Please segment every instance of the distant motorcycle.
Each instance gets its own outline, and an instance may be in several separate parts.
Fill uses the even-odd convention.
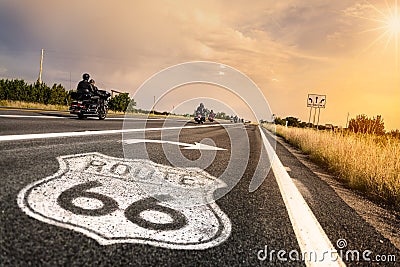
[[[199,124],[203,124],[205,121],[205,115],[203,115],[199,113],[195,116],[194,120]]]
[[[108,101],[111,95],[110,93],[104,90],[97,90],[94,95],[83,93],[79,93],[75,92],[71,94],[71,98],[75,100],[71,102],[71,104],[69,108],[70,114],[74,114],[78,116],[79,119],[83,119],[87,117],[95,117],[97,116],[100,120],[104,120],[106,118],[108,111]]]
[[[214,113],[210,113],[208,117],[208,119],[210,122],[214,122],[215,118],[215,114]]]

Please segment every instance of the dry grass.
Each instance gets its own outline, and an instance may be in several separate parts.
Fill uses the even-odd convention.
[[[289,128],[277,125],[276,128],[277,135],[281,136],[291,144],[301,149],[304,153],[309,154],[311,159],[317,163],[321,164],[336,175],[350,187],[366,193],[369,197],[383,202],[392,206],[396,209],[400,209],[400,140],[388,137],[382,137],[371,135],[326,131],[317,131],[313,129]]]
[[[17,108],[26,108],[39,109],[52,110],[56,110],[63,111],[68,110],[69,107],[64,105],[48,105],[37,103],[26,102],[20,101],[0,100],[0,106],[12,107]]]

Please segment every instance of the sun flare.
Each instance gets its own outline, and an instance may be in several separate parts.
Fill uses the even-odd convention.
[[[396,62],[396,67],[399,68],[400,62],[399,52],[400,48],[400,15],[398,1],[394,0],[392,5],[386,0],[385,0],[386,8],[379,8],[366,0],[365,1],[371,12],[367,15],[362,16],[358,14],[349,15],[351,16],[370,21],[376,23],[376,27],[367,29],[361,33],[370,32],[379,32],[378,36],[371,42],[365,50],[368,50],[375,45],[380,42],[384,43],[384,47],[381,51],[386,51],[390,47],[394,47],[395,58]]]
[[[400,33],[400,16],[398,10],[398,4],[396,0],[393,6],[390,6],[386,0],[387,11],[385,12],[379,9],[375,6],[371,4],[369,5],[377,12],[378,12],[381,18],[379,19],[369,19],[380,23],[380,27],[374,28],[367,31],[375,31],[379,30],[381,33],[370,46],[374,45],[378,41],[386,37],[386,41],[385,50],[391,42],[394,41],[395,48],[396,52],[396,57],[397,57]]]
[[[400,16],[398,14],[394,14],[396,15],[390,16],[387,20],[387,27],[388,31],[389,31],[393,34],[400,34]]]

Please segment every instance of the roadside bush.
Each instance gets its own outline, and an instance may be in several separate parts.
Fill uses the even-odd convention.
[[[349,121],[348,129],[353,132],[356,133],[370,134],[383,135],[385,134],[385,129],[383,120],[381,116],[379,114],[377,117],[369,118],[364,114],[360,115],[358,115],[354,118]]]
[[[136,103],[130,98],[128,93],[122,93],[120,94],[119,94],[110,99],[109,104],[109,109],[116,111],[124,112],[127,110],[128,106],[132,100],[131,106],[132,104],[132,107],[136,105]]]
[[[12,80],[8,80],[0,79],[0,100],[19,101],[37,103],[45,104],[46,105],[50,104],[57,105],[65,105],[70,99],[70,93],[60,84],[54,84],[51,88],[44,83],[40,83],[28,84],[23,80],[16,79]]]

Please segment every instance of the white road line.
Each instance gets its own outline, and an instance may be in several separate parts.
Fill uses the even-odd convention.
[[[44,118],[55,119],[53,118],[60,119],[64,119],[69,117],[52,116],[48,116],[40,115],[42,116],[28,115],[6,115],[2,114],[1,116],[0,114],[0,117],[13,118]]]
[[[200,128],[207,127],[224,126],[224,124],[212,124],[210,125],[201,125],[203,126],[198,125],[194,126],[166,127],[155,128],[135,129],[130,129],[108,130],[89,131],[79,132],[71,132],[49,133],[34,134],[12,135],[8,135],[0,136],[0,141],[11,141],[24,140],[39,139],[48,138],[71,137],[75,137],[91,135],[102,135],[113,134],[133,132],[148,131],[159,131],[163,130],[184,129]]]
[[[147,143],[169,144],[180,146],[184,146],[183,150],[184,149],[189,150],[195,149],[196,150],[215,150],[213,151],[220,150],[225,150],[227,149],[216,147],[217,146],[208,145],[196,142],[194,144],[190,144],[181,142],[175,142],[166,140],[162,140],[142,139],[127,139],[129,140],[124,140],[124,143],[127,144]]]
[[[336,250],[332,244],[308,205],[297,188],[266,137],[262,127],[259,126],[265,149],[266,148],[269,158],[272,162],[272,169],[275,176],[282,196],[286,207],[297,239],[302,253],[307,253],[306,255],[305,262],[307,266],[346,266],[345,264],[336,252]],[[315,254],[310,259],[310,253]],[[316,256],[318,260],[314,260]]]
[[[125,118],[123,117],[119,118],[111,117],[107,117],[106,120],[129,120],[146,121],[163,121],[167,120],[171,121],[172,120],[178,122],[189,122],[194,120],[186,120],[180,119],[178,120],[174,118],[131,118],[129,117]],[[96,119],[95,117],[92,119]]]
[[[134,118],[126,117],[128,118],[122,117],[107,117],[106,120],[131,120],[144,121],[148,120],[146,121],[163,121],[167,119],[163,118]],[[98,119],[95,117],[93,117],[93,119]]]
[[[68,116],[64,116],[44,115],[19,115],[5,114],[1,114],[0,117],[9,118],[25,118],[44,119],[65,119],[76,118],[74,117]],[[137,118],[113,117],[107,117],[106,120],[136,120],[140,121],[147,120],[162,121],[166,119],[164,118]],[[176,120],[179,121],[189,121],[187,120]],[[98,119],[96,118],[90,118],[90,117],[87,119]]]

